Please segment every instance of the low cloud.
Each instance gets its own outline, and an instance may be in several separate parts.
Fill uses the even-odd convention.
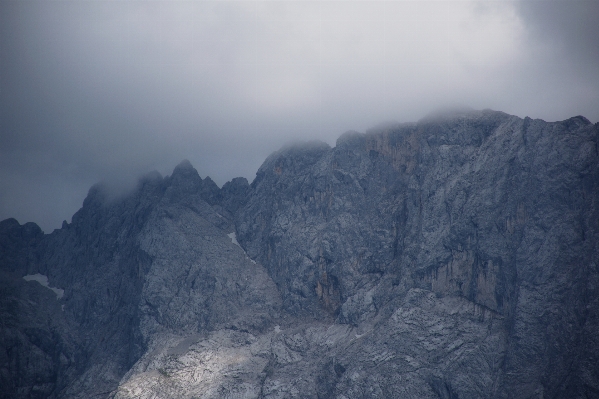
[[[266,156],[288,141],[320,139],[332,145],[340,134],[349,129],[361,131],[387,120],[414,121],[441,107],[465,106],[496,109],[521,116],[557,120],[580,114],[595,122],[599,120],[599,58],[596,1],[549,2],[411,1],[310,2],[306,1],[91,2],[0,2],[0,185],[0,218],[17,217],[20,222],[35,221],[47,232],[71,218],[92,184],[103,179],[131,185],[137,177],[154,169],[167,175],[180,160],[188,158],[203,177],[209,175],[220,185],[236,176],[251,179]]]

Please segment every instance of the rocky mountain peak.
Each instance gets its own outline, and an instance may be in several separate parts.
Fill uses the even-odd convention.
[[[220,188],[208,177],[204,178],[185,160],[167,178],[154,173],[141,179],[136,189],[112,200],[103,185],[94,186],[69,226],[46,236],[33,224],[20,225],[14,218],[0,222],[0,338],[0,397],[84,398],[225,398],[373,398],[377,397],[460,398],[595,397],[599,389],[599,342],[596,338],[599,327],[599,127],[580,116],[552,123],[490,111],[463,110],[430,116],[414,124],[383,124],[364,133],[346,132],[333,148],[321,142],[287,146],[267,157],[251,186],[245,178],[235,178]]]
[[[336,147],[340,147],[344,146],[351,147],[357,147],[361,146],[364,142],[364,134],[354,131],[347,131],[338,138],[336,142]]]
[[[191,171],[196,169],[192,166],[192,165],[189,160],[185,159],[182,161],[174,168],[173,175],[184,172],[185,171]]]

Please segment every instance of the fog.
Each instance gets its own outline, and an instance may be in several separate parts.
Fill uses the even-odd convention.
[[[599,2],[595,1],[354,1],[217,1],[145,1],[131,2],[109,1],[0,1],[0,220],[15,216],[21,223],[33,221],[49,233],[80,208],[90,186],[101,180],[119,188],[131,186],[139,176],[156,169],[165,176],[182,160],[188,158],[203,178],[209,175],[219,186],[238,175],[252,180],[263,159],[289,141],[318,139],[331,144],[347,129],[362,131],[386,121],[415,121],[440,108],[462,106],[497,109],[515,115],[554,121],[582,114],[595,123],[599,118]]]

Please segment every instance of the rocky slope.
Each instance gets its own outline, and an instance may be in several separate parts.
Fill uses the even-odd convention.
[[[406,398],[586,398],[599,396],[599,127],[580,116],[553,124],[486,110],[432,116],[414,124],[380,126],[364,134],[349,132],[340,137],[334,149],[321,142],[286,147],[268,157],[250,186],[244,178],[235,179],[219,189],[209,178],[202,179],[188,162],[181,163],[168,178],[153,173],[141,180],[134,193],[111,199],[101,185],[94,186],[70,224],[45,236],[35,224],[19,225],[13,218],[0,223],[0,397],[223,398]]]

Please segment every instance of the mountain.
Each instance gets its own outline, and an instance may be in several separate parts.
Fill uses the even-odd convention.
[[[101,184],[92,187],[80,210],[61,228],[46,236],[35,224],[6,219],[0,225],[0,398],[544,398],[599,398],[599,126],[580,116],[553,123],[487,110],[434,115],[412,124],[386,124],[364,133],[348,132],[341,136],[333,149],[324,143],[312,142],[285,147],[267,158],[251,184],[239,177],[219,188],[209,177],[204,178],[185,160],[167,178],[153,172],[140,180],[134,192],[115,199]]]

